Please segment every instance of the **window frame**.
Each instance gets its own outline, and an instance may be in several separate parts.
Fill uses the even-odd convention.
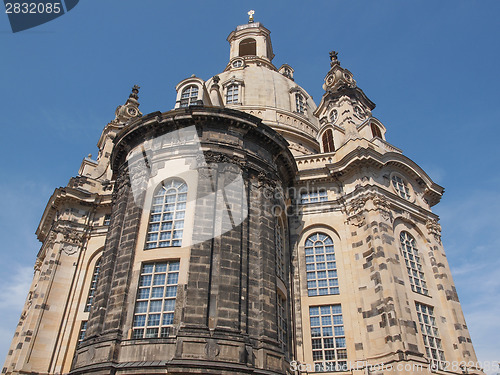
[[[141,264],[133,313],[131,327],[131,339],[142,339],[163,338],[171,336],[174,323],[176,304],[180,274],[180,259],[174,259],[172,260],[165,260],[147,261]],[[175,282],[171,282],[170,275],[176,275],[172,277]],[[168,295],[174,291],[175,295]]]
[[[255,38],[249,37],[240,41],[238,45],[238,57],[251,56],[257,56],[257,41]],[[246,49],[249,49],[248,53],[243,53],[242,50],[242,46],[244,52],[247,52]],[[249,53],[252,52],[254,53]]]
[[[314,231],[305,236],[304,247],[306,282],[306,286],[308,297],[324,296],[329,295],[340,295],[340,290],[337,263],[337,259],[335,251],[335,243],[330,235],[322,231]],[[316,244],[321,241],[322,246]]]
[[[193,83],[191,83],[182,88],[180,95],[179,102],[179,108],[186,108],[194,104],[199,100],[200,92],[201,90],[199,86]],[[189,90],[188,96],[184,98],[184,94]],[[196,89],[196,95],[193,95],[193,89]]]
[[[275,238],[276,260],[276,276],[281,279],[285,283],[286,281],[286,239],[284,227],[280,218],[275,218]]]
[[[396,172],[392,172],[390,176],[390,183],[393,190],[399,197],[408,201],[414,201],[414,192],[412,186],[407,179],[400,174]]]
[[[323,153],[328,153],[335,152],[334,137],[333,129],[329,128],[325,130],[321,136],[323,151]]]
[[[243,58],[235,58],[231,63],[231,69],[241,69],[245,67],[245,64]]]
[[[304,204],[319,203],[328,201],[328,191],[325,189],[317,189],[317,190],[305,192],[301,192],[300,195],[300,204]]]
[[[372,122],[371,121],[370,126],[373,138],[377,137],[383,140],[382,132],[379,126],[376,124]]]
[[[109,226],[111,221],[111,213],[107,214],[105,214],[103,220],[103,226]]]
[[[223,97],[224,105],[242,105],[243,103],[244,96],[245,92],[245,88],[244,81],[240,79],[234,78],[236,77],[231,77],[231,78],[225,81],[221,84],[222,90],[223,94],[224,93]],[[231,86],[234,85],[238,86],[238,100],[237,102],[227,103],[227,96],[229,87]]]
[[[333,124],[338,120],[338,112],[336,108],[334,108],[330,110],[328,114],[328,121]]]
[[[309,325],[311,340],[311,354],[315,372],[347,371],[348,358],[346,333],[341,304],[336,303],[327,305],[313,305],[309,306]],[[342,358],[338,358],[341,352]],[[327,358],[328,354],[331,358]]]
[[[230,105],[239,104],[241,103],[240,96],[240,87],[241,87],[239,83],[233,82],[235,83],[231,83],[225,87],[225,101],[226,105]],[[229,101],[230,95],[231,92],[231,101]]]
[[[184,228],[187,206],[187,197],[189,189],[188,185],[186,181],[177,177],[173,177],[162,181],[155,190],[151,198],[151,205],[145,239],[144,249],[148,250],[161,248],[182,247],[184,232]],[[169,194],[169,190],[176,190],[175,194]],[[171,200],[172,195],[175,200]],[[158,202],[162,199],[162,203]],[[172,204],[174,207],[172,211]]]
[[[290,104],[291,104],[290,108],[291,112],[304,116],[307,116],[309,110],[308,103],[309,96],[307,94],[302,88],[298,86],[295,86],[289,90],[290,98]],[[297,100],[298,96],[302,98],[302,107],[303,113],[298,110],[300,109],[297,104]]]
[[[97,260],[94,265],[93,270],[91,281],[87,295],[86,301],[84,309],[84,312],[90,312],[90,310],[94,302],[95,293],[97,290],[97,284],[99,280],[102,256],[101,254]]]
[[[86,332],[88,328],[88,320],[84,320],[80,322],[80,327],[78,335],[77,345],[79,345],[85,338]]]
[[[415,308],[417,315],[418,325],[425,350],[424,353],[425,357],[430,361],[433,370],[444,370],[446,367],[446,357],[444,351],[443,340],[440,336],[434,306],[428,305],[415,300]],[[434,350],[437,358],[434,358]]]
[[[306,101],[304,97],[301,93],[297,92],[295,94],[295,112],[300,114],[305,115],[306,109]]]
[[[281,292],[277,291],[277,304],[276,308],[277,314],[277,323],[278,343],[284,352],[286,353],[288,349],[288,325],[287,320],[288,314],[287,303],[287,299]]]
[[[421,261],[422,255],[418,249],[416,240],[414,236],[406,230],[402,230],[399,235],[400,252],[404,260],[412,291],[429,297],[429,289],[425,277],[425,273],[423,268],[423,264]]]

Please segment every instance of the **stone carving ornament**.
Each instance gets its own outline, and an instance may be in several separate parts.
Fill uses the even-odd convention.
[[[434,236],[435,240],[439,243],[441,243],[441,226],[436,219],[429,219],[426,224],[426,226],[430,235]]]

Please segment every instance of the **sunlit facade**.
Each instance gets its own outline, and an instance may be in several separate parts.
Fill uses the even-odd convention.
[[[229,61],[222,71],[206,80],[191,75],[176,86],[177,97],[172,110],[144,115],[139,111],[138,89],[135,85],[126,103],[116,108],[115,119],[105,126],[98,142],[98,158],[84,158],[77,175],[51,195],[36,233],[42,245],[37,257],[33,281],[2,372],[6,374],[268,374],[313,373],[360,374],[415,374],[427,371],[444,374],[481,374],[441,241],[439,219],[430,209],[441,200],[443,190],[416,164],[386,140],[386,127],[372,115],[375,105],[357,85],[352,73],[340,65],[336,52],[330,52],[330,66],[325,66],[324,94],[318,105],[295,80],[292,66],[274,67],[270,31],[254,20],[239,26],[227,38],[230,45]],[[459,370],[453,363],[466,363]]]

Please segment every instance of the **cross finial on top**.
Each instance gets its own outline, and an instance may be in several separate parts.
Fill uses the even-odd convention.
[[[249,23],[253,23],[254,21],[253,14],[254,16],[255,12],[254,10],[250,10],[247,14],[249,15]]]

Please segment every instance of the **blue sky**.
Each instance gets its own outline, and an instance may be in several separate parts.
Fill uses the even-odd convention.
[[[444,244],[478,357],[483,361],[500,361],[497,337],[500,327],[499,227],[500,189],[498,141],[495,137],[499,125],[500,108],[498,104],[500,44],[500,1],[421,0],[417,1],[386,0],[348,1],[236,1],[82,0],[71,12],[53,21],[30,30],[12,34],[6,15],[0,15],[0,38],[2,49],[0,64],[0,98],[3,159],[0,169],[0,265],[4,271],[0,275],[0,356],[6,355],[32,275],[32,269],[39,246],[34,234],[44,208],[54,188],[65,185],[70,177],[76,175],[83,156],[97,153],[96,143],[103,127],[113,118],[116,106],[123,104],[134,84],[141,85],[140,100],[142,113],[170,110],[175,103],[175,84],[192,74],[207,79],[223,70],[230,56],[226,36],[239,24],[246,23],[248,9],[256,9],[255,19],[271,30],[276,67],[288,62],[295,70],[295,81],[307,90],[318,104],[323,93],[322,84],[329,67],[328,51],[337,49],[342,65],[352,71],[360,87],[377,106],[373,113],[387,126],[387,139],[426,170],[433,179],[447,189],[443,201],[434,209],[441,217]]]

